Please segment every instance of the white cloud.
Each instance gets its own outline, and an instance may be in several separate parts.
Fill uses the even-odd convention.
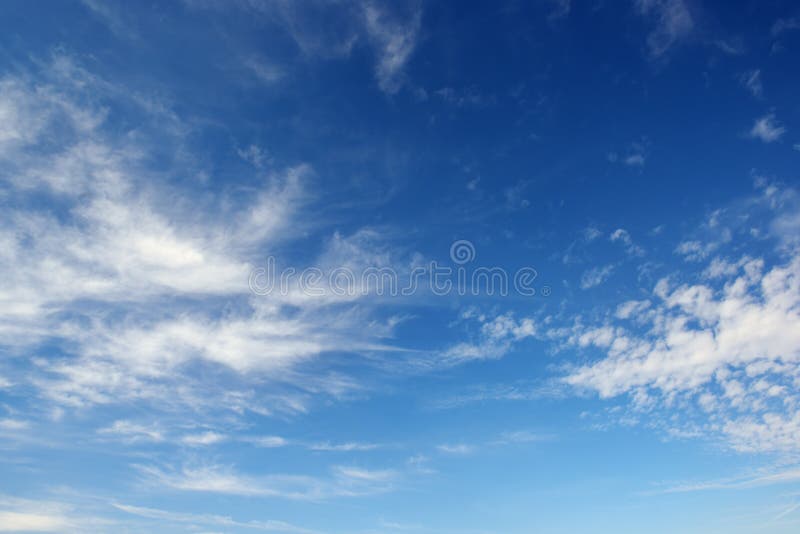
[[[759,98],[763,97],[763,85],[761,79],[761,73],[760,69],[756,69],[743,73],[740,77],[740,82],[754,97]]]
[[[52,501],[25,499],[0,495],[0,532],[86,532],[102,530],[111,523],[98,517],[83,516],[76,514],[73,506],[65,503]]]
[[[470,454],[476,450],[474,446],[462,443],[458,444],[443,444],[436,446],[437,450],[441,452],[446,454],[459,455],[466,455]]]
[[[62,532],[66,529],[70,529],[71,525],[68,519],[64,516],[48,514],[7,511],[0,510],[0,532]]]
[[[129,514],[144,518],[156,520],[161,524],[165,522],[174,523],[188,523],[194,525],[202,525],[224,527],[244,528],[272,532],[302,534],[313,534],[319,532],[299,527],[279,520],[261,520],[239,521],[230,517],[211,514],[200,514],[176,512],[153,508],[136,506],[122,503],[113,503],[114,507]]]
[[[243,65],[256,79],[266,85],[271,85],[281,80],[285,75],[284,70],[278,66],[260,57],[253,56],[243,60]]]
[[[619,305],[616,310],[615,317],[619,319],[629,319],[637,316],[648,309],[652,303],[648,300],[630,300]]]
[[[717,490],[726,490],[747,489],[779,484],[793,483],[800,480],[800,468],[793,466],[779,470],[755,473],[744,476],[714,480],[697,482],[688,482],[674,485],[662,490],[666,493],[678,493]]]
[[[525,444],[539,442],[552,439],[552,436],[544,435],[528,431],[515,431],[511,432],[503,432],[497,439],[490,442],[491,445],[500,446],[519,444]]]
[[[765,143],[770,143],[779,140],[786,131],[786,128],[780,125],[780,124],[776,119],[774,113],[768,113],[768,114],[755,120],[754,124],[749,133],[750,138],[758,139]]]
[[[163,433],[155,428],[124,420],[117,420],[112,425],[97,430],[97,433],[103,435],[117,435],[127,440],[134,441],[146,440],[147,441],[159,442],[164,440]]]
[[[632,256],[640,256],[644,255],[644,250],[638,245],[634,243],[628,231],[624,229],[619,228],[610,235],[610,240],[613,242],[618,242],[625,245],[627,253]]]
[[[690,34],[694,26],[694,22],[691,13],[683,0],[635,0],[636,8],[640,14],[651,19],[655,27],[647,37],[647,45],[651,57],[658,58],[662,56],[675,44]]]
[[[800,19],[796,18],[783,18],[775,21],[772,27],[771,32],[774,38],[778,36],[785,32],[800,29]]]
[[[21,420],[8,418],[0,419],[0,430],[9,431],[18,431],[27,429],[30,425],[30,422]]]
[[[718,243],[711,242],[709,243],[703,243],[698,240],[689,240],[681,242],[676,248],[675,252],[683,256],[686,260],[696,262],[704,260],[718,247]]]
[[[420,10],[416,9],[403,21],[399,18],[394,18],[374,2],[366,2],[363,7],[366,32],[375,44],[378,60],[376,68],[376,76],[380,89],[389,94],[395,94],[403,84],[404,68],[411,56],[417,44],[422,15]]]
[[[649,140],[644,136],[641,140],[632,142],[629,145],[623,152],[612,151],[606,155],[607,159],[610,163],[620,163],[632,168],[643,168],[647,160],[649,145]]]
[[[595,287],[603,283],[610,277],[616,267],[611,264],[608,265],[595,267],[583,273],[580,282],[580,287],[585,290]]]
[[[185,491],[227,494],[243,496],[273,497],[300,500],[320,500],[338,497],[352,497],[386,492],[392,489],[399,474],[392,470],[372,470],[349,466],[335,466],[330,469],[330,475],[325,477],[317,477],[305,475],[277,475],[253,476],[240,474],[228,467],[213,465],[187,466],[177,469],[143,465],[135,466],[145,475],[148,481],[159,486]]]
[[[571,385],[597,391],[604,398],[627,393],[644,409],[657,399],[669,406],[678,395],[702,400],[700,409],[714,410],[707,430],[723,436],[733,448],[740,450],[791,450],[796,448],[800,434],[800,422],[794,410],[800,398],[787,392],[800,380],[800,373],[794,371],[800,351],[800,256],[796,255],[785,264],[766,269],[761,260],[745,261],[734,275],[728,269],[716,269],[715,274],[726,282],[720,289],[702,284],[676,286],[666,280],[661,280],[652,293],[657,302],[635,317],[647,321],[651,328],[644,334],[619,326],[582,327],[571,334],[570,342],[579,347],[598,347],[607,357],[573,370],[565,380]],[[625,304],[620,318],[631,317]]]
[[[189,150],[179,125],[170,110],[95,77],[64,56],[55,56],[42,72],[5,75],[0,96],[0,158],[4,182],[14,199],[0,224],[0,345],[26,352],[45,340],[58,344],[64,352],[34,359],[25,380],[38,388],[42,396],[64,407],[144,401],[163,408],[181,405],[266,413],[267,400],[272,410],[303,411],[310,395],[338,395],[359,385],[336,373],[308,376],[297,367],[328,350],[386,350],[377,340],[391,334],[394,323],[369,320],[369,310],[354,306],[360,295],[347,299],[316,299],[293,289],[288,295],[254,297],[248,286],[248,275],[265,254],[305,231],[298,216],[315,199],[306,187],[314,172],[306,163],[258,174],[262,182],[242,199],[226,192],[210,197],[164,179],[165,166],[154,165],[147,154],[154,147],[174,146],[182,159]],[[351,260],[382,261],[390,256],[367,250],[382,238],[373,231],[370,238],[335,238],[320,259],[340,245],[349,247]],[[140,110],[135,132],[119,132],[106,124],[120,106]],[[238,372],[238,377],[219,382],[192,376],[190,361]],[[32,195],[50,198],[62,208],[59,216],[26,200]],[[275,387],[253,390],[248,383],[268,379]],[[246,151],[245,156],[263,164],[262,152]],[[58,143],[44,142],[57,131]]]
[[[623,159],[624,163],[628,166],[635,167],[640,167],[644,166],[645,162],[645,155],[638,153],[629,155]]]
[[[490,319],[484,315],[476,317],[480,326],[479,339],[475,342],[465,342],[459,343],[445,350],[440,356],[440,363],[453,365],[463,363],[470,360],[493,359],[502,357],[510,350],[514,342],[537,335],[537,323],[531,318],[524,318],[518,321],[509,312]]]
[[[277,448],[287,446],[290,442],[284,438],[279,436],[257,436],[253,437],[242,438],[246,441],[255,445],[256,446],[266,448]]]
[[[380,447],[380,445],[372,443],[362,443],[354,442],[338,443],[322,442],[320,443],[312,443],[307,446],[308,450],[319,451],[342,452],[363,451],[367,451],[376,449]]]
[[[194,434],[189,434],[182,437],[181,441],[183,444],[195,447],[198,446],[204,446],[213,445],[226,440],[227,436],[223,434],[211,431]]]
[[[547,18],[552,21],[558,20],[568,16],[571,10],[571,0],[551,0],[551,10]]]

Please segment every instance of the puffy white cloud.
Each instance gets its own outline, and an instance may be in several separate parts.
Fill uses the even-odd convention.
[[[442,352],[440,356],[440,362],[447,364],[459,364],[470,360],[493,359],[502,357],[510,350],[514,342],[527,338],[536,336],[538,332],[537,325],[533,318],[524,318],[518,321],[509,313],[490,318],[484,315],[480,315],[476,318],[480,326],[480,331],[476,342],[464,342],[456,344]]]
[[[573,369],[565,379],[570,385],[595,391],[605,398],[628,393],[640,408],[649,410],[655,398],[666,407],[686,398],[709,416],[706,430],[725,436],[731,446],[740,450],[792,450],[797,448],[798,397],[794,392],[800,382],[797,362],[800,357],[800,254],[793,254],[786,263],[767,268],[761,259],[744,259],[738,262],[713,262],[709,270],[722,287],[700,283],[676,285],[663,279],[653,292],[652,307],[630,302],[620,306],[615,318],[647,321],[644,331],[636,325],[577,326],[570,335],[569,343],[582,348],[596,347],[606,356],[597,361]]]

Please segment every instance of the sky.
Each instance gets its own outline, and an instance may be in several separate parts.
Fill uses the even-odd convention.
[[[619,0],[502,2],[338,0],[6,1],[0,11],[0,532],[283,533],[287,534],[788,533],[800,530],[800,8],[792,1]]]

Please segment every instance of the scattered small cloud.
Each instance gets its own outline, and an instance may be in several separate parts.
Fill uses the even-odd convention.
[[[352,442],[340,443],[320,442],[322,443],[313,443],[307,446],[308,450],[317,451],[343,452],[362,451],[368,451],[376,449],[380,447],[380,444]]]
[[[227,436],[213,431],[208,431],[203,433],[186,435],[181,438],[181,442],[186,445],[194,447],[207,446],[219,443],[227,439]]]
[[[370,39],[375,45],[378,61],[375,69],[375,73],[380,89],[388,94],[393,94],[398,92],[404,82],[404,68],[411,57],[417,45],[422,16],[422,9],[416,8],[409,16],[402,18],[393,16],[373,2],[367,2],[364,6],[363,14],[367,33]]]
[[[118,420],[109,426],[97,430],[97,434],[109,436],[117,436],[127,441],[146,441],[159,442],[164,440],[164,436],[161,431],[151,426],[148,426],[125,420]]]
[[[777,37],[786,32],[800,29],[800,18],[783,18],[775,21],[771,29],[771,33],[773,37]]]
[[[446,454],[457,455],[467,455],[472,453],[475,451],[475,447],[471,445],[460,443],[462,444],[445,444],[439,445],[435,448],[439,451]]]
[[[777,120],[774,113],[769,113],[755,120],[754,124],[749,133],[750,138],[758,139],[765,143],[770,143],[779,140],[786,130]]]
[[[655,59],[663,57],[670,48],[690,34],[694,26],[694,20],[684,0],[635,0],[635,5],[639,14],[649,19],[654,27],[647,37],[647,45],[650,56]]]
[[[628,231],[619,227],[609,237],[610,241],[620,243],[624,245],[627,253],[631,256],[644,256],[644,249],[638,245],[634,243]]]
[[[611,276],[615,268],[616,267],[612,264],[593,268],[583,273],[580,282],[580,287],[585,290],[601,285],[604,282]]]
[[[551,22],[562,19],[568,16],[571,10],[571,0],[550,0],[551,8],[548,18]]]
[[[743,87],[744,87],[755,97],[760,99],[763,95],[763,86],[761,78],[761,73],[760,69],[754,69],[744,73],[739,76],[739,80]]]
[[[284,78],[285,74],[283,69],[261,58],[255,57],[250,57],[243,61],[244,66],[257,80],[266,85],[271,85],[279,81]]]

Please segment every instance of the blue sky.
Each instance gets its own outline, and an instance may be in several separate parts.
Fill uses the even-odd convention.
[[[264,532],[309,534],[510,534],[540,532],[796,532],[800,524],[800,115],[799,88],[800,10],[794,2],[703,2],[694,0],[446,2],[195,0],[140,3],[88,0],[81,2],[3,2],[0,12],[0,532]]]

